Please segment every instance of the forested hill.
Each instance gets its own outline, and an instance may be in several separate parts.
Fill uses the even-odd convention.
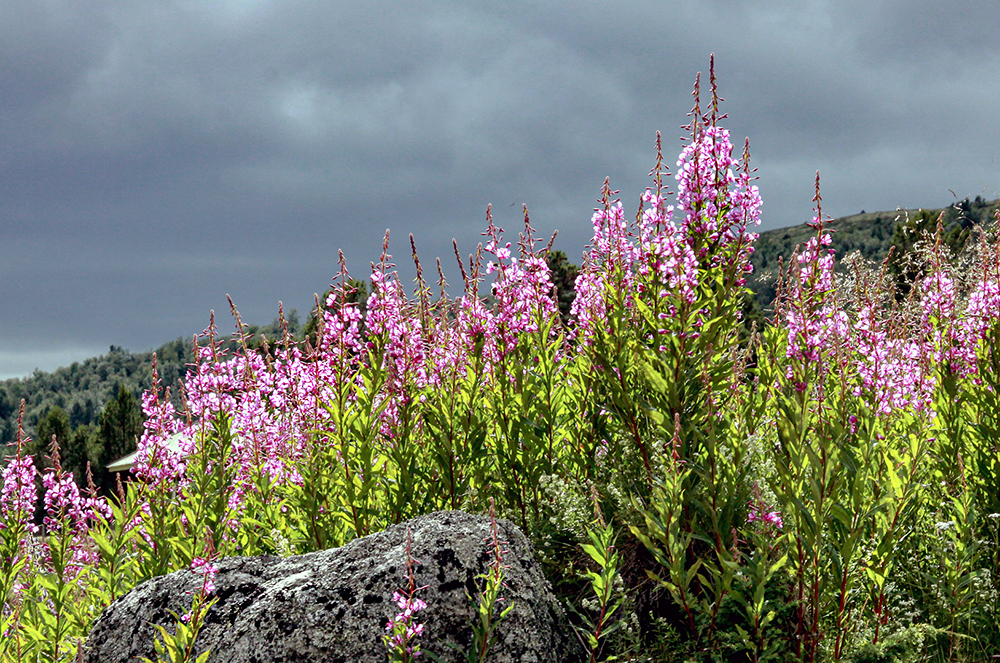
[[[151,386],[153,352],[133,353],[112,345],[108,353],[49,372],[36,371],[28,377],[10,379],[0,382],[0,442],[9,443],[16,440],[18,414],[21,401],[25,401],[24,429],[30,435],[37,438],[37,424],[52,408],[59,408],[65,413],[72,428],[96,423],[102,409],[114,398],[122,386],[138,399],[143,391]],[[162,383],[175,389],[193,355],[189,342],[178,339],[162,346],[156,350]]]
[[[934,233],[939,215],[944,212],[944,241],[954,251],[959,251],[969,237],[974,226],[990,223],[1000,200],[985,201],[979,196],[972,200],[965,199],[947,208],[930,210],[899,210],[888,212],[865,212],[836,219],[828,225],[833,231],[832,246],[839,260],[857,250],[865,259],[880,262],[889,254],[890,247],[895,246],[894,256],[902,256],[912,251],[914,242],[924,233]],[[752,259],[754,273],[747,283],[754,292],[758,306],[762,308],[773,302],[780,256],[787,262],[796,246],[804,246],[816,231],[807,224],[761,232]],[[901,267],[901,261],[889,266],[904,292],[914,276]]]
[[[24,431],[39,443],[39,424],[55,411],[56,430],[63,426],[70,432],[96,426],[107,405],[115,400],[122,388],[129,392],[137,409],[143,392],[151,387],[153,356],[155,352],[162,387],[169,387],[175,397],[188,366],[194,359],[192,339],[179,338],[148,352],[133,353],[113,345],[107,353],[49,372],[36,371],[30,376],[0,381],[0,458],[14,450],[7,446],[16,440],[18,414],[21,401],[25,400]],[[258,337],[263,334],[272,339],[281,337],[280,325],[276,321],[265,327],[249,326],[247,332]],[[288,323],[292,333],[300,333],[301,326],[294,310],[289,316]],[[65,426],[57,422],[65,416]],[[93,440],[99,447],[102,440]]]

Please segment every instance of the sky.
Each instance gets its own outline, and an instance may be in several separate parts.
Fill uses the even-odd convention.
[[[1000,198],[1000,38],[1000,9],[995,0],[755,0],[668,0],[607,2],[243,0],[0,0],[0,380],[106,353],[112,344],[140,352],[204,330],[214,309],[221,330],[232,331],[227,293],[249,323],[266,324],[276,317],[279,303],[304,317],[336,273],[340,249],[353,276],[367,277],[387,231],[402,276],[412,277],[408,235],[412,233],[424,264],[441,255],[449,280],[459,283],[451,245],[454,237],[464,255],[475,251],[490,203],[495,220],[515,242],[525,204],[540,236],[560,231],[555,245],[577,263],[593,231],[589,222],[606,176],[628,210],[636,208],[654,162],[655,131],[661,131],[668,165],[676,162],[695,77],[714,53],[725,122],[738,146],[748,137],[764,205],[762,230],[810,220],[815,172],[821,171],[824,212],[835,217],[867,211],[944,206],[963,197]]]

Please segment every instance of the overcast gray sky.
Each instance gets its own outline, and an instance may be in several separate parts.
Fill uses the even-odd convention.
[[[267,323],[276,316],[278,300],[306,317],[314,292],[322,292],[336,271],[337,249],[343,248],[353,275],[364,278],[388,227],[399,265],[407,264],[410,231],[426,263],[441,254],[450,268],[452,236],[466,254],[476,248],[489,202],[500,225],[516,236],[523,202],[543,235],[559,228],[558,246],[576,260],[590,237],[590,217],[606,175],[631,209],[647,184],[656,129],[662,131],[669,164],[675,162],[694,78],[715,52],[727,126],[739,144],[748,135],[764,202],[764,229],[808,221],[815,170],[822,172],[824,210],[833,216],[898,207],[937,207],[963,196],[1000,197],[1000,38],[997,0],[864,0],[560,2],[237,0],[0,0],[0,378],[46,370],[107,351],[112,343],[138,352],[204,329],[214,308],[225,331],[231,330],[225,296],[230,293],[248,322]]]

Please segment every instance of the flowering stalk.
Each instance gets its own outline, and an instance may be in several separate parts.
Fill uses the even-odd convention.
[[[502,548],[508,543],[499,539],[497,522],[493,501],[491,500],[490,518],[491,522],[491,530],[487,540],[492,545],[493,559],[486,573],[478,575],[477,578],[485,581],[479,596],[475,599],[476,611],[472,626],[473,632],[473,641],[472,648],[466,652],[466,660],[470,663],[483,663],[497,640],[497,628],[515,606],[512,601],[500,611],[499,604],[505,600],[499,595],[503,587],[504,568],[509,568],[503,564],[503,555],[509,552]]]
[[[427,586],[417,587],[414,574],[414,566],[421,563],[412,557],[411,550],[412,542],[410,529],[407,528],[406,548],[407,589],[400,591],[395,591],[392,598],[400,611],[388,621],[385,628],[386,632],[382,637],[387,650],[389,660],[395,663],[409,663],[422,654],[419,643],[414,640],[423,633],[423,624],[415,623],[415,613],[428,607],[424,601],[416,597],[416,593]]]
[[[25,456],[23,430],[24,401],[22,399],[17,424],[17,435],[15,456],[0,473],[2,480],[2,491],[0,495],[0,607],[0,655],[6,656],[12,648],[16,657],[20,660],[22,643],[18,628],[23,609],[23,596],[27,572],[31,563],[30,541],[37,528],[31,523],[36,500],[35,483],[36,470],[31,456]]]
[[[66,652],[75,649],[73,639],[85,636],[88,626],[81,580],[96,560],[88,534],[90,524],[96,517],[93,509],[100,508],[100,504],[90,504],[82,498],[72,476],[64,472],[61,465],[59,443],[53,435],[49,459],[53,466],[43,474],[45,516],[43,522],[47,535],[43,544],[43,555],[39,562],[41,567],[28,591],[28,618],[23,627],[38,646],[41,659],[56,662]]]

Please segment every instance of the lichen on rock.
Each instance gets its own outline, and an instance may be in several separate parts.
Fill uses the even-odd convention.
[[[219,560],[214,604],[197,639],[198,650],[211,649],[209,663],[254,663],[305,662],[384,663],[387,654],[382,638],[387,620],[397,611],[391,595],[406,584],[406,534],[409,529],[415,579],[427,608],[419,614],[424,627],[420,648],[447,661],[464,660],[459,651],[471,646],[473,605],[468,596],[478,593],[477,576],[485,572],[493,557],[490,518],[446,510],[413,519],[334,549],[289,557],[235,557]],[[499,626],[489,660],[493,663],[571,663],[584,657],[559,602],[552,593],[526,537],[511,522],[499,520],[499,536],[506,541],[503,599],[515,606]],[[187,570],[148,580],[108,607],[95,625],[85,647],[87,663],[123,663],[153,656],[154,624],[171,627],[171,611],[181,615],[190,603],[190,593],[200,587],[201,577]]]

